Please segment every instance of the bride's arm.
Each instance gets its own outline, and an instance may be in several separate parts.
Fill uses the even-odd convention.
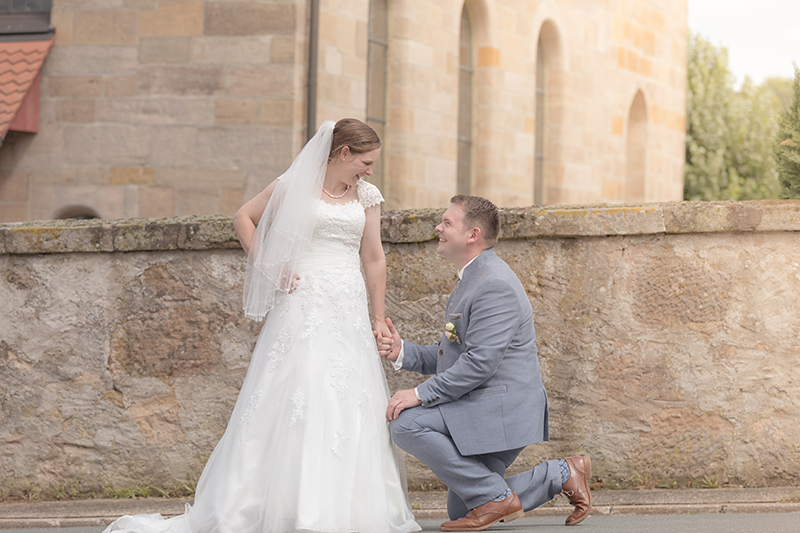
[[[249,254],[249,250],[251,242],[256,230],[255,226],[259,221],[274,190],[279,180],[275,180],[257,195],[242,206],[234,216],[233,223],[237,236],[246,254]]]
[[[366,221],[361,243],[361,258],[364,270],[369,298],[372,309],[375,329],[383,336],[392,338],[385,321],[385,297],[386,275],[386,262],[380,235],[380,203],[366,209]]]

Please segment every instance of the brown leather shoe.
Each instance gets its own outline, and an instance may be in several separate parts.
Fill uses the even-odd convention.
[[[525,515],[519,499],[513,491],[512,494],[500,502],[492,501],[474,508],[468,513],[466,517],[456,520],[443,523],[439,528],[443,531],[481,531],[486,529],[499,521],[509,522]]]
[[[588,482],[591,477],[591,459],[587,456],[575,456],[565,458],[570,470],[570,477],[566,483],[562,484],[562,491],[568,498],[570,503],[575,506],[575,510],[566,520],[565,524],[568,526],[576,525],[585,519],[589,514],[593,506],[593,502],[588,485]]]

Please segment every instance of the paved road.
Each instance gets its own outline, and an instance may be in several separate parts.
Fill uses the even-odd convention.
[[[615,517],[593,516],[574,528],[565,529],[563,518],[547,517],[524,518],[505,525],[497,525],[487,531],[495,533],[638,533],[784,533],[800,531],[800,513],[771,513],[749,514],[730,514],[662,515],[656,516],[619,516]],[[104,528],[92,527],[80,528],[28,529],[0,530],[4,533],[101,533]],[[440,520],[421,520],[420,524],[424,531],[439,531]]]

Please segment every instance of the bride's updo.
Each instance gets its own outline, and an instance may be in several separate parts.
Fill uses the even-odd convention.
[[[338,121],[335,125],[333,130],[332,147],[328,159],[329,162],[335,159],[341,151],[342,148],[346,146],[354,153],[366,153],[381,147],[381,141],[376,132],[368,125],[356,119],[350,118],[346,118]]]

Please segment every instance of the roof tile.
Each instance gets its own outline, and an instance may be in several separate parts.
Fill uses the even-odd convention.
[[[54,37],[47,41],[11,42],[0,42],[0,138],[4,138],[14,117],[19,109],[26,94],[37,76],[48,53],[54,41]]]

